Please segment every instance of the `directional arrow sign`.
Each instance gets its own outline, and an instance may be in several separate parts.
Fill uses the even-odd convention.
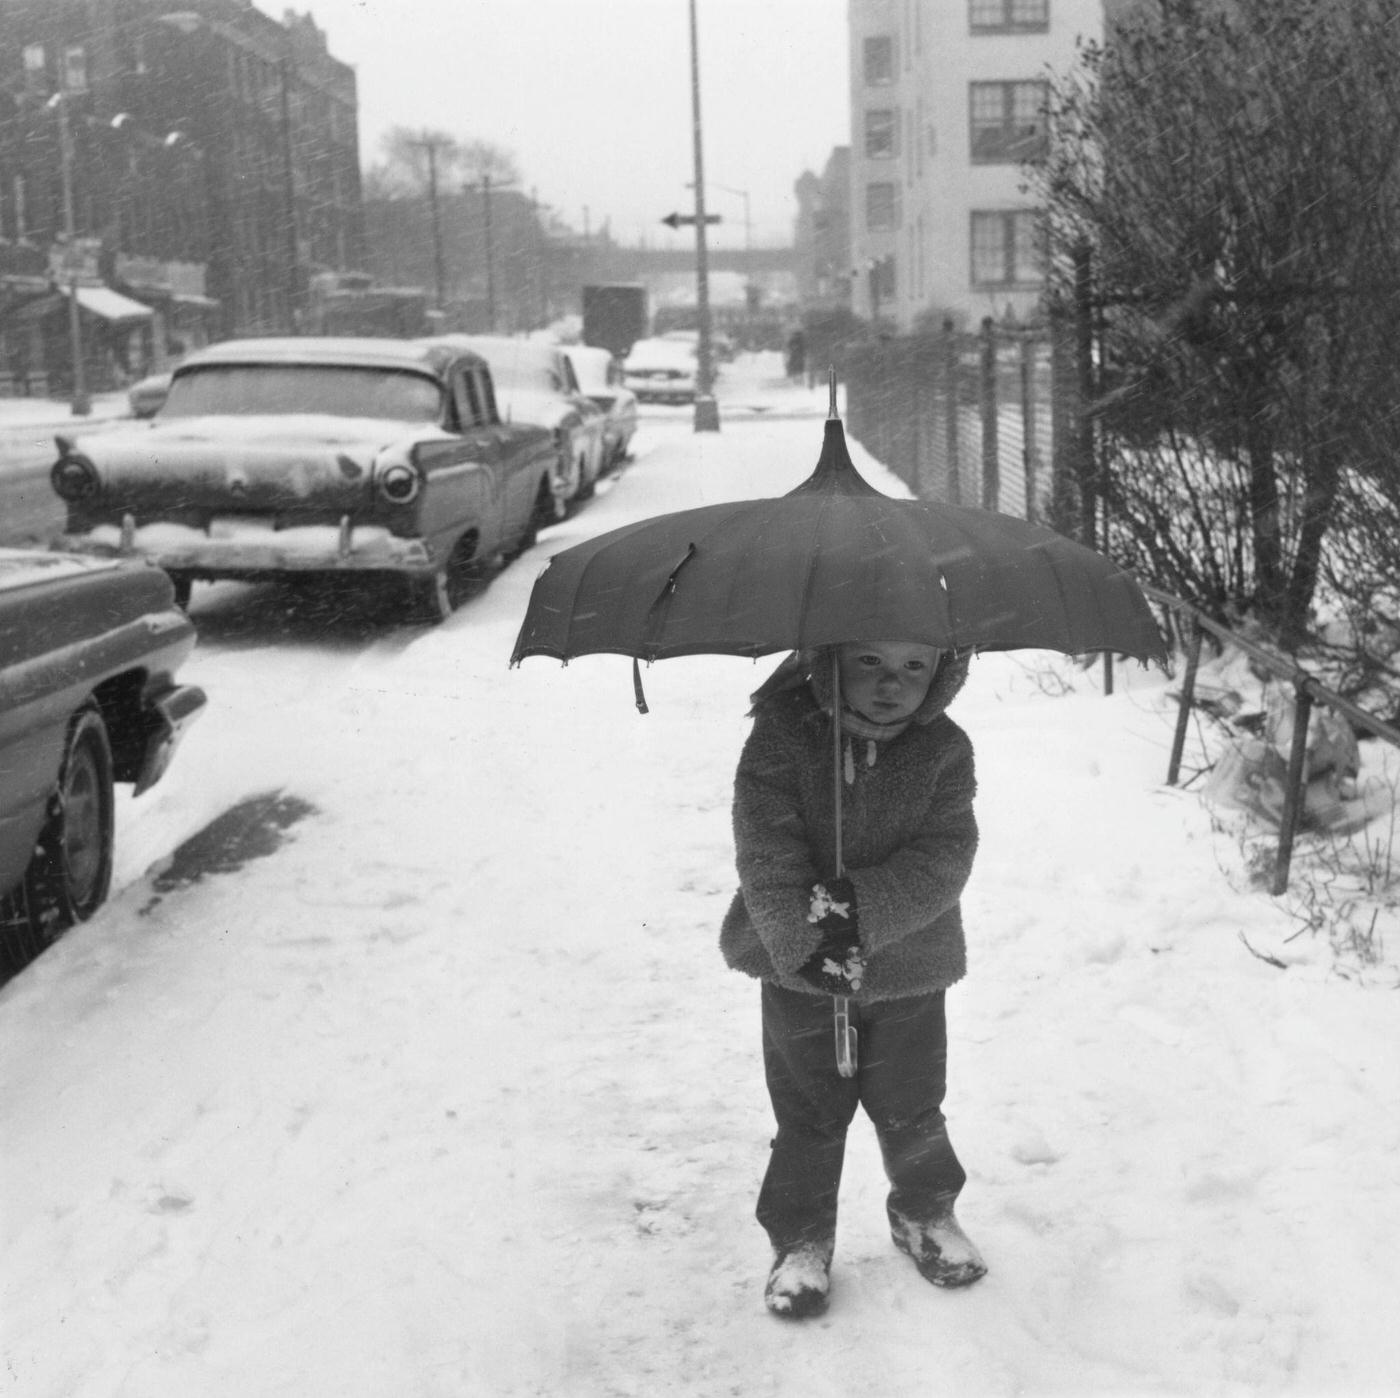
[[[674,230],[682,226],[694,226],[697,220],[695,215],[688,215],[672,212],[660,221]],[[722,220],[720,214],[707,213],[704,220],[707,225],[720,223]]]

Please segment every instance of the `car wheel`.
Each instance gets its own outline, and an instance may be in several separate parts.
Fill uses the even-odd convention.
[[[191,599],[193,581],[189,576],[181,574],[169,574],[174,590],[174,604],[182,610],[188,611]]]
[[[69,927],[90,917],[106,899],[112,875],[114,830],[113,774],[109,737],[99,710],[93,705],[80,710],[70,725],[57,787],[24,882],[30,930],[44,946]]]
[[[437,624],[448,619],[455,609],[485,586],[492,574],[491,561],[478,556],[476,535],[471,534],[459,539],[446,563],[430,575],[409,578],[409,602],[411,619],[429,624]]]

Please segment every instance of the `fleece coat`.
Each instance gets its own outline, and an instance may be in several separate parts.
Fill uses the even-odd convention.
[[[842,796],[845,873],[854,886],[859,937],[866,964],[861,990],[851,997],[862,1004],[944,990],[966,974],[966,950],[959,900],[972,866],[979,836],[972,806],[976,788],[972,741],[944,711],[967,678],[967,659],[946,656],[915,719],[899,736],[876,744],[854,737]],[[821,934],[808,920],[812,884],[834,877],[835,826],[830,715],[823,707],[820,681],[761,689],[735,779],[733,822],[740,886],[721,924],[720,946],[729,967],[793,991],[821,994],[795,973],[815,950]]]

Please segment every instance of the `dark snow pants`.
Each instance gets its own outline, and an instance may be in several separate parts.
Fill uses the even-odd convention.
[[[832,998],[791,991],[765,982],[762,987],[763,1046],[767,1083],[778,1127],[756,1212],[775,1247],[786,1248],[799,1241],[834,1239],[846,1134],[859,1103],[874,1124],[891,1187],[886,1204],[892,1221],[925,1222],[948,1210],[967,1179],[949,1141],[941,1108],[945,1094],[947,1043],[944,992],[860,1006],[851,1001],[851,1017],[859,1033],[857,1076],[842,1079],[835,1064]]]

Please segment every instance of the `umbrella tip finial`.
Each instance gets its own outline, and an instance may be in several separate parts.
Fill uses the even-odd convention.
[[[838,419],[837,402],[837,388],[836,371],[834,365],[829,365],[828,372],[829,404],[828,419]]]

